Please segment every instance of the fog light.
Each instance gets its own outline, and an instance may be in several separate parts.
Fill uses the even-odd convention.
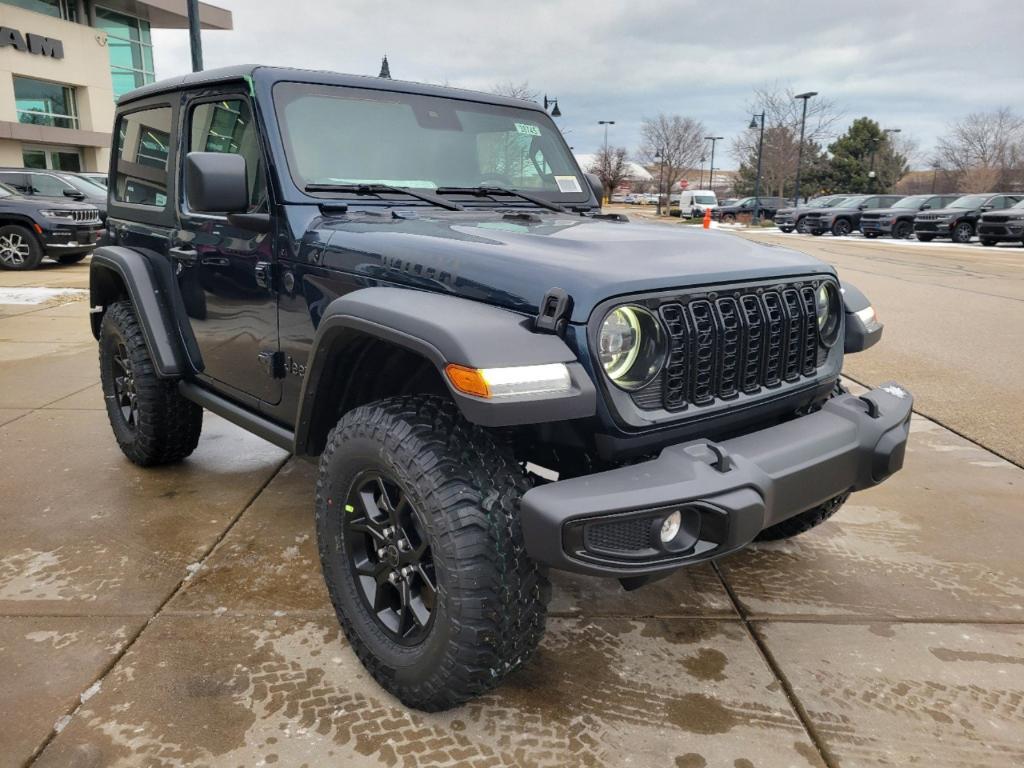
[[[666,517],[662,523],[660,530],[660,538],[663,543],[668,543],[674,539],[680,530],[681,522],[681,513],[678,511],[674,511]]]

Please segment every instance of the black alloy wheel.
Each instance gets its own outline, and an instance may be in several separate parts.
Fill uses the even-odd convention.
[[[897,221],[892,228],[892,237],[895,239],[908,239],[913,232],[913,227],[912,222],[903,220],[904,221]]]
[[[796,222],[795,228],[798,233],[802,234],[806,234],[808,231],[808,227],[804,217],[800,217]]]
[[[114,406],[118,409],[125,424],[131,431],[138,428],[138,398],[131,358],[126,345],[123,341],[118,341],[113,352],[109,357],[110,365],[110,376],[113,383]]]
[[[853,229],[849,220],[840,218],[833,223],[831,230],[834,236],[846,236],[850,234]]]
[[[344,518],[345,540],[351,567],[365,605],[377,624],[393,641],[406,645],[418,644],[426,637],[432,622],[437,594],[437,584],[432,554],[424,527],[408,496],[394,480],[371,470],[355,478],[347,498]]]

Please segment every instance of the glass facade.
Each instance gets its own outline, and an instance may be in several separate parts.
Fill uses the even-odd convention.
[[[77,21],[73,0],[0,0],[0,5],[5,4],[36,12],[70,21]]]
[[[104,30],[107,34],[107,43],[110,59],[113,90],[115,99],[127,92],[141,86],[155,81],[152,44],[149,22],[139,18],[116,12],[97,6],[95,10],[97,28]]]
[[[18,121],[22,123],[68,128],[79,128],[79,123],[76,105],[74,87],[17,76],[13,76]]]

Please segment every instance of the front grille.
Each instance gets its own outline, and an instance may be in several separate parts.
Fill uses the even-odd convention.
[[[877,213],[871,214],[873,213],[863,213],[861,217],[862,221],[869,221],[876,220],[880,219],[882,215]]]
[[[815,291],[819,281],[769,286],[743,287],[673,298],[660,305],[659,312],[670,338],[670,350],[664,369],[656,380],[633,395],[634,404],[643,409],[663,408],[670,411],[682,411],[689,407],[700,407],[735,398],[741,394],[750,395],[816,375],[819,344],[816,316]]]
[[[87,209],[85,210],[74,210],[74,220],[79,223],[97,221],[99,220],[98,209]]]
[[[920,214],[916,217],[916,221],[935,221],[939,219],[938,215],[932,214]]]
[[[982,224],[993,223],[1005,223],[1009,221],[1009,216],[1005,215],[990,215],[982,218]]]
[[[980,235],[990,234],[995,235],[1003,235],[1008,234],[1009,230],[1004,224],[994,224],[990,222],[983,222],[979,227],[978,231]]]
[[[914,223],[914,227],[915,231],[937,231],[938,227],[937,222],[933,221],[925,221],[917,218]]]

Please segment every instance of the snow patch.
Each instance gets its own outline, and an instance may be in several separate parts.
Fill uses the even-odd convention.
[[[101,681],[97,681],[80,695],[80,702],[83,704],[97,694],[101,689],[102,684]]]
[[[35,305],[59,298],[78,298],[83,297],[88,293],[86,289],[64,288],[32,287],[2,287],[0,291],[0,304],[27,305]]]

